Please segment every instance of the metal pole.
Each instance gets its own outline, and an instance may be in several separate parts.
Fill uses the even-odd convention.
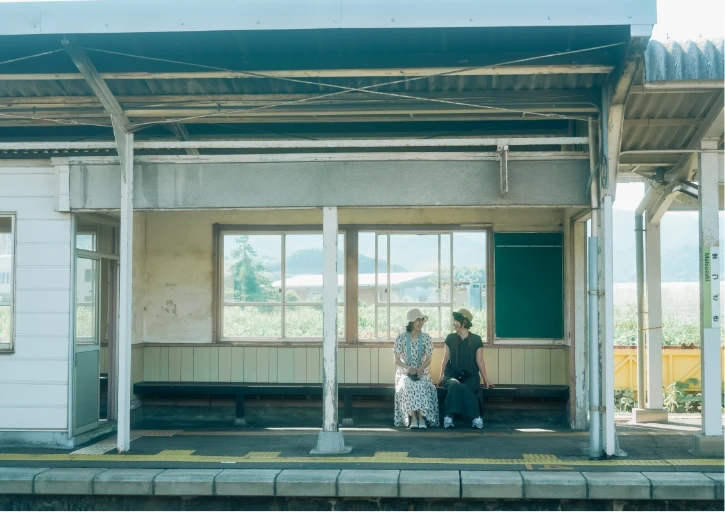
[[[590,172],[591,176],[590,197],[592,211],[590,224],[591,228],[591,235],[589,239],[588,264],[589,312],[588,319],[589,341],[589,395],[590,409],[589,432],[589,447],[590,457],[597,459],[601,457],[601,431],[600,398],[601,394],[599,372],[599,343],[598,330],[599,326],[598,251],[598,240],[599,206],[598,195],[597,154],[595,150],[597,140],[594,120],[590,117],[588,125],[590,152]]]
[[[323,390],[323,430],[319,433],[317,447],[310,452],[314,454],[333,454],[348,453],[351,449],[345,445],[342,433],[338,429],[338,393],[337,370],[337,308],[338,286],[337,270],[338,260],[338,213],[336,207],[323,207],[323,214]]]
[[[637,296],[637,368],[638,376],[637,401],[639,410],[645,408],[645,365],[644,361],[645,349],[645,338],[644,325],[645,321],[644,304],[644,259],[643,236],[644,232],[643,225],[643,215],[635,212],[635,231],[636,253]]]
[[[597,459],[601,457],[601,446],[600,429],[601,425],[600,410],[600,384],[599,373],[598,312],[598,236],[590,236],[589,241],[588,272],[589,298],[589,340],[590,346],[589,355],[590,411],[589,434],[589,453],[591,458]],[[592,228],[596,224],[592,218]]]

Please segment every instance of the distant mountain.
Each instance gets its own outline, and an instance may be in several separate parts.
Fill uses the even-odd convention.
[[[698,222],[696,213],[678,213],[672,212],[665,215],[661,223],[662,263],[662,278],[664,282],[695,282],[699,280]],[[392,247],[392,272],[427,271],[435,269],[438,261],[437,240],[429,235],[403,235]],[[614,281],[618,283],[636,282],[634,222],[634,212],[613,209],[614,229]],[[454,239],[454,255],[456,267],[485,267],[486,246],[484,237],[473,233],[457,233]],[[322,249],[303,249],[292,252],[287,261],[287,275],[322,274]],[[374,273],[376,261],[372,257],[359,254],[359,273]],[[267,271],[278,274],[280,265],[269,262]],[[386,271],[387,261],[382,257],[378,265],[379,271]],[[444,260],[448,258],[448,248],[444,246],[442,254]],[[340,249],[338,256],[342,262],[343,253]]]
[[[699,266],[698,219],[696,213],[669,212],[663,218],[660,226],[661,240],[662,282],[695,282],[699,280]],[[619,283],[626,282],[636,282],[636,271],[634,221],[634,212],[614,209],[613,213],[614,247],[614,281]],[[720,218],[722,223],[723,215],[721,211]]]

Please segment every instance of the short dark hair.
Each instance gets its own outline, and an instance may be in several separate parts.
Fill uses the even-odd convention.
[[[472,322],[467,318],[460,313],[458,312],[454,312],[453,314],[453,318],[460,323],[466,329],[470,329],[472,326]]]
[[[412,332],[413,328],[413,322],[409,322],[406,327],[406,332]]]

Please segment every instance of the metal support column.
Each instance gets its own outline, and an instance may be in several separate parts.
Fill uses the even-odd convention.
[[[601,198],[599,218],[600,222],[600,260],[599,277],[601,299],[600,303],[599,332],[602,364],[601,369],[602,403],[604,408],[603,421],[603,445],[605,455],[610,457],[616,455],[616,436],[614,418],[614,371],[613,298],[613,256],[612,195],[605,195]]]
[[[664,422],[668,421],[668,413],[663,407],[662,348],[661,262],[660,226],[659,221],[652,221],[649,213],[636,213],[638,222],[637,228],[638,246],[637,258],[638,288],[638,333],[641,338],[641,352],[638,351],[638,407],[632,411],[632,419],[633,423]],[[646,339],[646,357],[644,344]]]
[[[700,324],[702,387],[702,432],[693,439],[693,448],[696,453],[723,456],[723,445],[720,352],[720,327],[721,323],[720,298],[720,274],[722,266],[719,247],[718,182],[718,155],[710,153],[702,153],[699,158],[699,197],[700,293]],[[702,149],[717,149],[720,142],[716,139],[707,139],[702,141]]]
[[[132,338],[132,282],[133,270],[132,266],[133,242],[133,134],[127,132],[115,116],[112,116],[114,132],[116,138],[121,165],[121,203],[120,226],[120,284],[118,353],[118,369],[117,373],[118,385],[118,404],[117,448],[119,452],[127,452],[130,448],[130,413]]]
[[[646,321],[647,358],[646,375],[646,387],[647,393],[646,408],[651,410],[650,421],[667,421],[667,412],[663,408],[662,348],[661,253],[660,224],[652,224],[648,220],[645,230],[645,250],[646,258],[645,267],[647,312]]]
[[[310,453],[315,454],[336,454],[349,453],[351,448],[345,446],[343,435],[338,429],[338,393],[337,370],[337,340],[338,254],[338,213],[336,207],[323,207],[323,214],[323,429],[319,434],[317,446]]]

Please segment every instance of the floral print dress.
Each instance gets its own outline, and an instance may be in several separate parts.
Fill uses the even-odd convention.
[[[395,378],[395,397],[394,426],[406,426],[406,419],[412,412],[421,410],[429,426],[439,426],[439,409],[436,388],[431,379],[429,368],[425,369],[423,375],[416,381],[411,380],[404,368],[397,367]],[[415,366],[415,361],[411,362],[406,361],[406,331],[397,336],[394,346],[394,354],[400,354],[402,360],[406,365]],[[431,336],[421,332],[420,341],[423,345],[422,354],[432,358],[433,346]],[[418,340],[411,339],[411,350],[412,358],[416,358],[418,350],[417,346]]]

